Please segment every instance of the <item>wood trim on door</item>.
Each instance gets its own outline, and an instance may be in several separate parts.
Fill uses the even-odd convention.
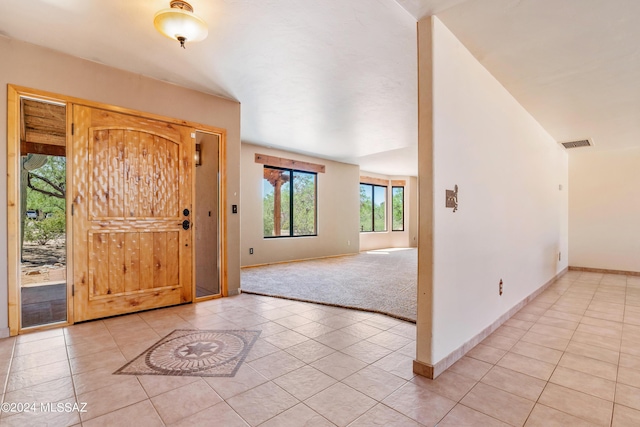
[[[67,280],[67,322],[40,326],[23,330],[20,327],[20,238],[20,143],[20,101],[22,97],[34,98],[41,101],[65,104],[65,100],[63,96],[12,85],[7,86],[7,110],[8,114],[7,121],[7,231],[8,238],[7,257],[7,267],[9,334],[13,336],[24,332],[47,329],[68,325],[72,323],[73,315],[71,291],[71,282]],[[71,256],[70,248],[67,244],[67,277],[73,266]],[[70,133],[71,120],[67,113],[67,133]],[[67,221],[67,238],[71,237],[70,221]],[[71,212],[69,198],[67,198],[67,212]],[[67,167],[67,181],[71,173]]]
[[[220,279],[220,289],[222,298],[228,296],[228,273],[227,262],[228,258],[227,221],[228,212],[227,195],[227,134],[226,130],[222,130],[218,132],[220,139],[219,155],[220,161],[219,169],[220,175],[220,192],[219,196],[220,226],[219,232],[220,246],[220,262],[221,270]],[[194,185],[195,187],[195,178]]]
[[[20,269],[19,234],[20,227],[19,220],[19,198],[20,191],[19,167],[20,137],[19,133],[20,101],[20,96],[17,90],[9,85],[8,90],[8,102],[7,109],[8,113],[7,132],[7,237],[8,241],[7,256],[7,271],[9,328],[11,337],[18,333],[20,323],[19,314],[19,273]]]
[[[76,104],[149,119],[190,127],[196,130],[219,135],[220,139],[220,264],[221,296],[228,296],[228,274],[227,185],[227,133],[225,129],[199,123],[102,103],[21,86],[9,84],[7,88],[8,123],[7,124],[7,236],[8,242],[7,255],[7,263],[9,330],[11,336],[28,332],[73,324],[75,320],[74,315],[72,290],[73,286],[73,266],[72,245],[67,245],[67,281],[68,287],[67,322],[21,330],[20,321],[19,274],[20,270],[19,247],[19,176],[20,131],[19,124],[21,97],[30,97],[41,100],[67,104],[67,157],[78,154],[73,152],[71,140],[73,122],[72,105]],[[73,242],[73,220],[69,220],[67,228],[67,240]],[[67,213],[71,216],[72,206],[71,197],[67,197]],[[68,164],[67,169],[67,179],[70,183],[72,171]],[[192,290],[192,301],[195,301],[195,281]],[[193,178],[192,187],[196,186]],[[194,264],[192,270],[196,269]]]
[[[226,140],[226,130],[222,130],[218,133],[207,132],[199,128],[196,132],[214,134],[218,136],[218,170],[219,174],[218,191],[219,198],[218,207],[219,228],[218,233],[218,256],[220,260],[219,283],[219,287],[220,293],[215,295],[197,297],[196,284],[197,277],[196,272],[197,253],[194,254],[193,272],[192,273],[194,278],[193,285],[193,289],[194,301],[201,302],[228,296],[228,269],[221,266],[227,266],[227,242],[226,237],[227,211],[226,206],[227,194],[226,185],[227,181]],[[198,204],[196,189],[196,174],[194,171],[193,176],[193,192],[194,196],[193,203],[193,211],[195,216],[197,202]]]

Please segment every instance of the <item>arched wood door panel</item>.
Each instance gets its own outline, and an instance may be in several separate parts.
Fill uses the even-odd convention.
[[[74,131],[72,153],[73,168],[72,195],[73,199],[74,281],[74,322],[187,302],[192,300],[192,229],[183,229],[183,220],[191,221],[191,215],[184,215],[184,209],[192,210],[192,129],[174,124],[74,104],[73,109]]]

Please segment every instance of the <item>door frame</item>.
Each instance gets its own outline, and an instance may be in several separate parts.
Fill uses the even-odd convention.
[[[87,100],[21,86],[9,84],[7,90],[7,235],[8,242],[7,253],[7,267],[9,330],[11,336],[33,331],[67,326],[74,323],[73,302],[73,268],[72,201],[70,196],[66,199],[67,213],[66,231],[67,235],[67,322],[50,324],[28,328],[21,328],[20,315],[21,310],[20,301],[20,199],[20,99],[25,97],[40,100],[66,104],[67,112],[66,116],[67,126],[66,141],[67,157],[73,156],[72,147],[72,130],[73,124],[72,105],[76,104],[189,127],[195,130],[219,135],[220,161],[219,227],[220,261],[220,290],[223,297],[228,295],[227,276],[227,185],[226,129],[216,127],[199,123]],[[73,175],[72,167],[68,163],[66,174],[68,185]],[[192,198],[195,202],[195,174],[192,174]],[[196,302],[195,293],[195,280],[192,280],[192,302]],[[195,257],[193,257],[191,277],[195,278]]]
[[[217,249],[219,264],[218,270],[219,292],[218,294],[197,297],[197,292],[196,287],[197,279],[196,264],[198,260],[198,252],[194,236],[193,271],[193,280],[194,284],[193,293],[193,302],[202,302],[228,296],[227,287],[227,276],[226,261],[227,257],[226,234],[226,230],[221,228],[226,221],[226,217],[222,219],[226,214],[227,210],[223,208],[222,201],[226,186],[226,174],[221,173],[226,162],[226,144],[222,141],[222,135],[200,129],[196,129],[196,142],[198,132],[218,135],[218,168],[219,174],[217,182],[217,188],[219,196],[217,211],[218,218]],[[194,219],[198,201],[196,191],[196,168],[194,164],[192,178],[193,176],[193,196],[192,200]],[[195,224],[195,231],[197,232],[198,226],[197,221]]]

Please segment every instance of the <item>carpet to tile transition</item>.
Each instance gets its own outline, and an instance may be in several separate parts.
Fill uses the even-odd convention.
[[[417,310],[417,248],[409,249],[394,249],[363,252],[356,255],[270,265],[241,269],[241,292],[294,299],[382,313],[401,319],[415,322]]]

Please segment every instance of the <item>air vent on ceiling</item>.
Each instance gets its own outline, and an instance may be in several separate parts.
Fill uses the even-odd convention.
[[[586,139],[582,140],[571,141],[560,143],[567,149],[583,147],[588,147],[593,146],[593,141],[589,139]]]

